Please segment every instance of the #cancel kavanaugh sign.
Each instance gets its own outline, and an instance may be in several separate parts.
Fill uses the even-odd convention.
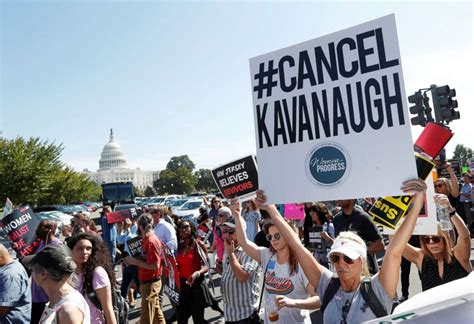
[[[365,197],[401,195],[400,186],[403,181],[417,177],[403,79],[394,15],[389,15],[360,25],[312,40],[250,59],[260,187],[267,193],[269,202],[280,203]]]

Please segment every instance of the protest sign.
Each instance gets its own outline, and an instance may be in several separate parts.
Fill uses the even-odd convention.
[[[461,167],[459,160],[458,160],[451,159],[447,161],[451,164],[451,167],[458,181],[460,181],[462,176],[462,172]],[[437,169],[438,175],[439,178],[443,177],[448,179],[452,178],[451,177],[447,169],[439,164],[439,160],[438,157],[435,161],[437,165]]]
[[[394,15],[389,15],[348,29],[250,59],[260,187],[267,193],[269,203],[285,203],[299,201],[328,200],[403,194],[399,187],[402,182],[416,177],[416,172],[408,113]]]
[[[309,228],[308,227],[309,244],[309,248],[320,251],[323,249],[321,233],[323,229],[323,227],[319,225],[316,225]]]
[[[9,214],[4,217],[1,221],[3,224],[3,229],[13,244],[14,250],[22,256],[33,254],[39,244],[39,240],[36,239],[36,230],[40,222],[30,207],[26,206],[14,210]]]
[[[7,215],[10,214],[13,209],[13,205],[9,198],[7,196],[5,204],[3,211],[3,213],[0,217],[0,220]]]
[[[136,237],[126,241],[127,246],[130,251],[130,255],[133,257],[138,257],[141,255],[142,249],[142,238],[140,237]]]
[[[248,198],[250,199],[258,188],[258,176],[256,163],[253,156],[251,155],[238,159],[220,166],[212,170],[212,175],[215,182],[221,193],[225,199],[239,198],[240,199]]]
[[[111,224],[124,221],[126,218],[135,219],[139,217],[140,215],[144,213],[144,210],[140,207],[136,207],[138,208],[134,208],[123,210],[118,211],[106,214],[108,224]]]
[[[166,245],[167,244],[162,243],[163,248],[164,252],[163,259],[164,257],[163,268],[164,292],[175,304],[179,304],[180,296],[180,280],[179,273],[176,261],[174,255],[171,251]]]
[[[304,204],[285,204],[284,207],[284,212],[283,214],[285,218],[290,219],[296,219],[300,220],[304,219],[305,215],[304,208]]]

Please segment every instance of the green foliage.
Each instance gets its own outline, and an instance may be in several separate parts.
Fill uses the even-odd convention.
[[[134,194],[137,197],[143,197],[144,195],[144,190],[141,189],[135,186],[133,186]]]
[[[7,197],[16,205],[58,204],[86,200],[98,200],[101,188],[84,176],[63,165],[60,159],[63,147],[37,138],[24,139],[19,137],[13,140],[0,139],[0,179],[2,179],[0,186],[0,198],[3,203]]]
[[[466,166],[468,165],[467,160],[472,158],[472,156],[473,150],[461,144],[457,144],[454,150],[453,155],[453,159],[456,159],[460,161],[461,165],[462,166]]]
[[[195,169],[195,165],[190,159],[187,155],[181,155],[183,156],[172,157],[168,163],[166,167],[167,170],[170,170],[176,172],[179,168],[183,167],[190,171],[191,172]]]
[[[156,195],[155,190],[151,187],[149,186],[148,185],[144,191],[144,196],[147,197],[152,197]]]
[[[195,164],[191,161],[187,155],[176,157],[172,157],[168,163],[166,169],[160,172],[159,179],[153,183],[154,188],[158,194],[188,194],[193,192],[198,181],[198,178],[191,172],[194,170]]]
[[[196,190],[200,191],[211,192],[217,191],[218,189],[213,179],[212,175],[211,170],[207,169],[200,169],[196,171],[195,171],[194,175],[198,178],[198,181],[196,186]]]

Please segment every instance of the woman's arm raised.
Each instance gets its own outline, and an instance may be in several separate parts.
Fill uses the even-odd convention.
[[[259,247],[253,242],[248,239],[246,233],[246,225],[240,214],[240,204],[237,200],[233,199],[230,204],[230,208],[233,216],[235,220],[236,228],[236,232],[238,243],[251,258],[260,263],[261,263],[260,251],[264,248]]]
[[[257,196],[256,200],[260,208],[268,212],[274,222],[280,233],[285,239],[287,243],[295,253],[297,260],[309,281],[314,287],[318,286],[323,268],[310,253],[301,243],[298,236],[288,224],[284,220],[274,205],[266,205],[266,197],[262,190],[257,191]]]
[[[391,298],[395,298],[400,268],[401,258],[404,250],[414,229],[418,215],[423,205],[425,196],[426,186],[425,181],[418,179],[404,182],[401,188],[405,194],[414,194],[411,210],[405,218],[403,222],[393,236],[387,248],[379,275],[379,279],[385,290]]]

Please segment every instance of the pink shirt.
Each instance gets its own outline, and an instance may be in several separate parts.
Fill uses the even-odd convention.
[[[101,310],[98,309],[90,300],[86,295],[83,287],[84,273],[74,273],[72,280],[72,286],[82,293],[86,300],[90,310],[90,315],[91,323],[95,323],[99,324],[106,323],[105,318]],[[109,286],[111,286],[110,280],[107,273],[104,268],[100,267],[95,268],[93,272],[92,286],[94,290],[95,290]]]
[[[219,237],[217,233],[217,228],[215,228],[214,231],[213,236],[214,234],[214,242],[216,249],[217,255],[217,259],[218,261],[222,261],[225,247],[222,237]]]

